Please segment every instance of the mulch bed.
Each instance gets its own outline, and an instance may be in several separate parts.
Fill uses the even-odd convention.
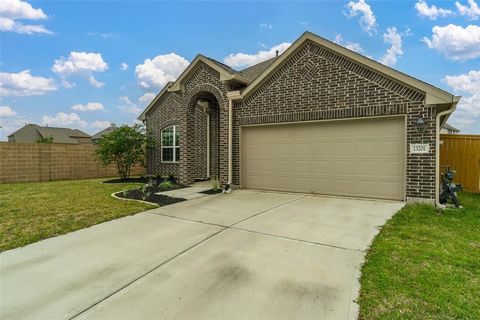
[[[148,182],[148,178],[146,177],[133,177],[135,178],[117,179],[113,179],[105,181],[102,182],[105,183],[112,184],[129,183],[140,183],[145,184]]]
[[[208,190],[207,190],[199,192],[199,193],[211,195],[211,194],[215,194],[222,193],[222,189],[214,190],[215,189],[210,189]]]
[[[159,195],[155,193],[161,192],[181,189],[187,187],[184,185],[175,183],[175,180],[170,180],[170,187],[167,188],[163,186],[160,179],[152,180],[159,184],[155,185],[148,185],[149,181],[149,177],[138,177],[140,178],[117,179],[109,180],[104,183],[134,183],[136,182],[145,184],[145,186],[138,188],[115,193],[115,196],[126,199],[139,200],[157,204],[161,206],[164,206],[180,202],[187,200],[186,199],[167,196],[165,195]],[[144,198],[144,192],[141,191],[145,189],[145,187],[148,191],[148,196]]]
[[[158,204],[158,205],[163,206],[169,205],[180,202],[186,201],[186,199],[180,198],[171,197],[163,195],[160,195],[153,193],[145,199],[143,199],[143,195],[140,189],[134,189],[123,192],[119,192],[115,194],[118,197],[128,199],[140,200]]]

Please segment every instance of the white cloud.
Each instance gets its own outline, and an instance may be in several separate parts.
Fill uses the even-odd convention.
[[[33,8],[29,3],[19,0],[2,0],[0,3],[0,31],[7,32],[13,32],[23,34],[35,34],[37,33],[52,34],[54,33],[47,29],[42,25],[25,24],[19,21],[23,19],[30,20],[36,20],[47,19],[47,15],[40,9]]]
[[[97,129],[101,130],[111,126],[111,122],[109,121],[94,121],[90,126],[95,129]]]
[[[463,97],[458,104],[456,110],[449,119],[449,123],[457,127],[463,131],[463,133],[480,133],[480,94],[474,94],[474,95]]]
[[[47,78],[42,77],[32,76],[30,70],[25,70],[18,73],[12,73],[0,72],[0,96],[21,96],[42,95],[50,91],[58,90],[56,86],[53,79]]]
[[[139,85],[144,88],[160,88],[170,81],[175,81],[178,77],[187,67],[189,63],[186,59],[174,53],[170,53],[163,55],[159,55],[152,59],[146,59],[144,63],[136,66],[135,72]]]
[[[439,8],[434,5],[430,6],[429,7],[425,0],[419,0],[415,5],[415,7],[417,11],[420,16],[428,18],[432,20],[436,20],[439,17],[445,17],[453,15],[453,14],[452,10],[447,9]]]
[[[16,116],[17,114],[14,110],[10,109],[12,108],[8,106],[0,106],[0,117],[4,117],[4,118]]]
[[[457,106],[457,108],[459,112],[465,112],[467,118],[474,120],[473,118],[479,118],[480,116],[480,94],[474,94],[474,95],[463,97],[462,98]],[[478,120],[480,119],[475,119]]]
[[[120,69],[124,71],[126,71],[128,68],[129,67],[127,63],[123,62],[122,62],[120,66]]]
[[[273,25],[268,23],[261,23],[259,26],[264,29],[269,30],[273,29]]]
[[[346,41],[344,40],[342,35],[341,34],[337,34],[334,39],[333,41],[338,44],[348,49],[356,52],[361,54],[365,54],[365,52],[359,43],[352,42]]]
[[[76,113],[69,113],[69,114],[62,112],[60,112],[55,115],[49,116],[51,115],[46,115],[42,116],[42,123],[43,125],[54,126],[58,126],[63,127],[61,126],[78,127],[82,127],[86,126],[86,122],[79,117]]]
[[[355,17],[359,15],[360,16],[359,23],[363,30],[370,34],[374,33],[376,30],[376,17],[373,12],[369,4],[367,4],[365,0],[358,0],[358,2],[350,1],[347,6],[349,11],[345,15],[350,18]]]
[[[476,20],[479,18],[480,14],[480,9],[478,5],[475,1],[476,0],[468,0],[468,6],[464,5],[457,1],[455,4],[460,15],[466,16],[467,17],[471,20]]]
[[[465,93],[476,94],[480,93],[480,70],[472,70],[465,74],[453,76],[448,75],[444,78],[444,82],[456,91]]]
[[[38,25],[24,24],[20,22],[16,21],[12,19],[0,17],[0,31],[7,32],[13,32],[21,34],[26,34],[30,35],[39,33],[48,34],[52,34],[54,33],[47,29],[42,25]]]
[[[100,53],[71,52],[67,59],[63,57],[57,59],[52,67],[52,71],[60,75],[63,85],[68,88],[75,86],[66,80],[73,75],[79,75],[89,80],[90,84],[96,88],[103,87],[104,83],[98,81],[93,75],[94,72],[105,72],[108,68],[108,64],[103,59]]]
[[[134,105],[134,104],[130,99],[130,98],[126,96],[123,96],[119,97],[119,100],[123,103],[127,105]]]
[[[224,58],[224,63],[232,67],[247,67],[269,59],[275,57],[277,49],[279,52],[279,54],[283,53],[292,43],[285,42],[272,47],[268,50],[261,50],[254,54],[250,54],[242,53],[231,54]]]
[[[442,80],[448,85],[457,93],[467,94],[460,101],[457,106],[457,109],[451,117],[451,123],[466,131],[470,131],[475,129],[480,132],[479,130],[480,126],[480,70],[472,70],[465,74],[455,75],[448,75]]]
[[[0,16],[9,18],[14,19],[28,19],[32,20],[45,19],[47,18],[46,14],[41,9],[37,9],[33,8],[30,4],[24,1],[18,0],[3,0],[0,4]]]
[[[143,110],[135,106],[127,106],[123,105],[125,106],[120,106],[118,107],[122,112],[132,114],[138,114]]]
[[[105,110],[104,106],[100,103],[96,102],[88,102],[88,103],[84,105],[80,104],[77,104],[71,107],[72,110],[81,111],[90,111]]]
[[[17,130],[21,127],[30,122],[29,120],[16,114],[12,116],[6,116],[4,117],[0,116],[0,140],[7,140],[7,135],[11,134]]]
[[[118,107],[122,112],[132,114],[137,114],[141,112],[142,110],[126,96],[121,96],[119,99],[123,104]]]
[[[385,54],[379,61],[384,64],[390,66],[395,66],[399,57],[403,56],[402,45],[402,36],[397,31],[396,27],[389,27],[386,32],[383,36],[385,43],[390,44],[390,46]]]
[[[119,38],[120,36],[120,35],[116,33],[106,32],[88,32],[87,34],[92,37],[100,37],[105,39],[112,38]]]
[[[264,49],[268,47],[267,45],[261,42],[259,42],[258,45],[263,48],[264,48]]]
[[[155,98],[156,94],[151,92],[147,92],[138,99],[140,105],[145,106],[146,106]]]
[[[435,26],[432,30],[433,34],[431,39],[425,37],[421,40],[426,43],[429,48],[437,50],[447,58],[447,59],[455,61],[464,61],[480,57],[480,26],[474,25],[470,25],[465,28],[452,24],[443,27]]]

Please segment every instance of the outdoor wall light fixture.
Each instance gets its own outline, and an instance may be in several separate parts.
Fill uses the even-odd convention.
[[[419,116],[416,120],[415,122],[415,126],[418,133],[423,133],[425,130],[425,122],[423,118],[424,117]]]

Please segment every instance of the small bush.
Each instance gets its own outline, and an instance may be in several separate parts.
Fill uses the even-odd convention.
[[[163,180],[165,181],[161,182],[159,186],[165,189],[169,189],[172,188],[173,184],[170,180]]]

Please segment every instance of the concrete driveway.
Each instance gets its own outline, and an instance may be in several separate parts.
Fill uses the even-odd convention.
[[[217,195],[193,200],[127,217],[2,253],[0,257],[0,319],[259,319],[350,319],[355,317],[357,310],[354,300],[358,292],[358,271],[363,259],[364,252],[382,224],[394,213],[402,207],[404,203],[333,198],[308,195],[239,190],[229,195]]]

